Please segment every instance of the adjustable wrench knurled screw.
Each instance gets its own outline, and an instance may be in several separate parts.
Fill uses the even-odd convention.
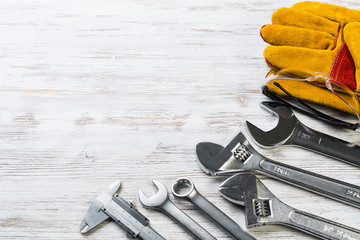
[[[174,196],[181,198],[185,198],[189,200],[218,224],[219,225],[236,239],[243,240],[254,240],[254,238],[246,232],[237,224],[230,218],[219,209],[200,194],[195,187],[194,183],[188,178],[180,178],[175,180],[172,186],[172,192]]]
[[[225,148],[217,144],[206,142],[197,144],[197,153],[200,166],[207,173],[213,175],[231,175],[245,171],[256,173],[260,173],[294,185],[327,197],[350,205],[355,207],[360,208],[360,187],[349,183],[344,182],[302,169],[266,158],[254,149],[244,135],[240,132]],[[237,158],[238,152],[242,151],[241,157]],[[240,148],[240,151],[236,150]]]
[[[271,192],[267,188],[263,183],[252,174],[244,172],[233,176],[224,181],[219,188],[220,193],[228,200],[234,203],[245,207],[247,226],[252,227],[271,224],[280,224],[289,226],[315,236],[322,239],[337,240],[360,240],[360,230],[305,212],[294,208],[282,202]]]

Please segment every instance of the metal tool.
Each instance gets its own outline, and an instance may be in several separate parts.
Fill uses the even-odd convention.
[[[183,177],[175,180],[172,186],[172,192],[174,196],[181,198],[185,198],[189,200],[206,214],[225,230],[230,234],[236,239],[241,240],[252,240],[256,239],[246,232],[236,223],[219,209],[200,194],[195,187],[194,183],[188,178]]]
[[[271,160],[263,156],[254,149],[242,133],[239,133],[225,148],[217,144],[211,143],[199,143],[196,148],[199,163],[204,172],[214,175],[226,175],[233,174],[244,171],[249,171],[257,173],[261,173],[280,180],[294,185],[319,194],[347,204],[360,208],[360,187],[311,172]]]
[[[139,198],[142,204],[147,208],[153,208],[162,211],[167,214],[185,228],[191,234],[198,239],[202,240],[206,239],[207,240],[216,240],[216,238],[214,237],[187,215],[177,207],[170,201],[168,197],[168,193],[166,187],[161,183],[155,180],[153,180],[154,185],[159,189],[158,193],[150,198],[146,197],[144,193],[139,189]]]
[[[247,225],[248,227],[252,227],[271,224],[279,224],[286,225],[323,239],[342,240],[360,240],[360,230],[338,223],[298,210],[287,205],[274,196],[272,192],[269,191],[263,183],[252,174],[248,173],[240,173],[231,177],[222,183],[219,188],[220,193],[227,199],[232,202],[240,205],[245,206],[245,210]]]
[[[91,204],[85,216],[80,225],[80,233],[86,233],[97,226],[108,218],[111,218],[118,224],[127,231],[127,235],[129,238],[138,237],[145,240],[166,240],[149,226],[148,225],[150,221],[137,210],[132,205],[116,194],[122,183],[118,181],[113,183],[98,195]]]
[[[279,117],[279,122],[275,128],[267,132],[261,130],[249,122],[246,122],[249,131],[256,142],[261,146],[266,148],[277,147],[283,145],[296,145],[319,153],[353,165],[360,166],[360,146],[342,140],[317,131],[308,127],[300,122],[296,117],[291,109],[277,102],[262,102],[261,107]]]

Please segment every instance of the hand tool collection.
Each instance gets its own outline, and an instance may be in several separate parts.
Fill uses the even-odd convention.
[[[276,102],[262,102],[261,106],[278,117],[278,124],[274,129],[265,132],[246,121],[249,134],[258,146],[265,148],[272,148],[284,145],[293,145],[360,167],[360,146],[317,131],[301,123],[290,108],[324,121],[353,130],[360,127],[360,49],[360,11],[353,10],[328,4],[312,2],[300,2],[289,8],[281,8],[273,14],[273,24],[265,25],[261,30],[261,37],[270,44],[264,51],[265,59],[271,69],[271,74],[278,74],[276,79],[269,81],[263,89],[263,93]],[[225,148],[217,143],[205,142],[198,143],[196,147],[197,160],[202,170],[209,175],[229,177],[218,188],[221,195],[229,201],[244,207],[247,227],[252,227],[271,224],[280,224],[289,226],[322,239],[337,240],[360,240],[360,227],[356,229],[291,207],[278,199],[254,174],[262,174],[360,209],[360,187],[286,164],[269,159],[256,151],[241,131]],[[133,204],[126,201],[117,194],[121,185],[119,181],[113,183],[95,198],[80,225],[80,232],[85,234],[107,219],[111,218],[126,231],[128,237],[137,237],[147,240],[159,240],[166,239],[149,226],[149,220],[134,208]],[[171,188],[172,195],[180,199],[186,199],[192,203],[234,239],[243,240],[256,239],[233,220],[198,192],[191,179],[183,177],[175,180]],[[196,239],[205,240],[217,239],[173,203],[169,198],[166,186],[153,179],[154,184],[159,191],[151,197],[147,197],[140,189],[137,196],[144,207],[162,211],[179,224]],[[354,124],[326,115],[301,100],[313,102],[356,115],[359,121]],[[307,111],[285,101],[284,96],[296,101],[308,109]],[[297,78],[288,78],[289,74]]]
[[[268,224],[281,224],[289,226],[323,239],[344,240],[342,239],[360,240],[360,230],[292,208],[279,200],[252,174],[264,174],[279,180],[355,207],[360,208],[360,187],[266,158],[254,149],[241,131],[226,147],[210,142],[197,143],[196,150],[198,162],[202,170],[206,173],[212,175],[231,176],[219,186],[219,193],[230,201],[245,207],[246,222],[249,228]],[[299,122],[289,108],[274,102],[263,102],[262,105],[269,109],[279,117],[279,122],[275,129],[268,132],[263,132],[247,121],[250,134],[260,146],[278,146],[282,144],[296,144],[339,160],[360,166],[359,161],[359,147],[311,129]],[[91,204],[80,226],[81,233],[86,233],[110,217],[118,224],[127,231],[127,237],[138,237],[142,239],[157,240],[165,239],[149,226],[149,220],[116,193],[120,187],[120,182],[115,182],[103,191],[98,196]],[[193,181],[185,177],[174,180],[171,189],[172,193],[175,197],[189,200],[231,236],[235,239],[246,240],[256,239],[198,192]],[[158,181],[153,180],[154,185],[158,188],[158,192],[152,197],[147,197],[140,189],[138,193],[139,199],[145,208],[151,208],[159,210],[165,213],[179,224],[196,239],[217,239],[175,205],[169,198],[166,186]]]
[[[96,198],[91,204],[87,212],[80,225],[80,233],[87,233],[104,221],[111,217],[118,225],[125,229],[129,238],[136,237],[147,240],[163,240],[164,238],[149,226],[149,220],[134,208],[133,204],[127,202],[116,193],[120,187],[120,180],[113,183],[96,197]],[[181,178],[174,181],[172,188],[173,195],[180,198],[187,198],[235,239],[242,240],[254,240],[254,238],[218,208],[201,195],[196,189],[193,182],[188,178]],[[138,193],[140,201],[146,208],[153,208],[164,212],[177,222],[195,238],[200,240],[215,239],[212,235],[170,201],[165,185],[155,180],[152,181],[158,189],[158,193],[148,199],[140,189]]]

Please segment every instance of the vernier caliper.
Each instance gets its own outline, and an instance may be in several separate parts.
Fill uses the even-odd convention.
[[[121,185],[121,181],[116,181],[99,194],[91,204],[85,216],[80,225],[80,233],[86,233],[110,217],[119,225],[127,231],[127,235],[129,238],[136,237],[146,240],[166,240],[149,226],[149,220],[134,208],[132,204],[126,201],[117,194],[116,194]]]

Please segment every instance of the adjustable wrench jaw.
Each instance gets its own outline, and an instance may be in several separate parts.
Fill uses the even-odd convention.
[[[96,198],[91,204],[85,216],[80,224],[80,232],[84,234],[85,233],[89,232],[89,231],[97,226],[104,221],[110,217],[107,214],[102,211],[103,207],[112,200],[112,196],[118,191],[121,185],[121,181],[116,181],[110,185],[96,197]]]
[[[237,199],[239,194],[244,196],[244,202],[247,226],[251,227],[272,224],[280,224],[289,226],[315,236],[322,239],[360,239],[360,230],[326,219],[298,210],[287,205],[274,196],[255,176],[249,173],[241,173],[231,177],[221,184],[219,189],[221,194],[234,203],[239,203]],[[230,188],[234,188],[232,192],[226,191]]]
[[[282,213],[288,212],[288,206],[284,204],[271,193],[262,182],[256,178],[252,173],[239,173],[226,180],[220,185],[219,190],[222,196],[223,196],[228,200],[238,205],[245,206],[246,220],[248,227],[253,227],[270,224],[277,224],[286,221],[287,215]]]
[[[202,142],[196,145],[196,150],[198,158],[198,162],[203,171],[208,174],[213,175],[231,175],[248,170],[256,169],[260,161],[265,158],[256,151],[242,133],[239,133],[225,148],[220,145],[208,142]]]
[[[296,125],[298,121],[291,109],[278,103],[274,102],[262,102],[260,106],[267,111],[278,117],[278,122],[277,126],[273,129],[269,131],[265,132],[252,124],[250,122],[246,121],[247,128],[251,135],[254,140],[261,146],[265,148],[277,147],[285,144],[292,135],[295,129]]]

